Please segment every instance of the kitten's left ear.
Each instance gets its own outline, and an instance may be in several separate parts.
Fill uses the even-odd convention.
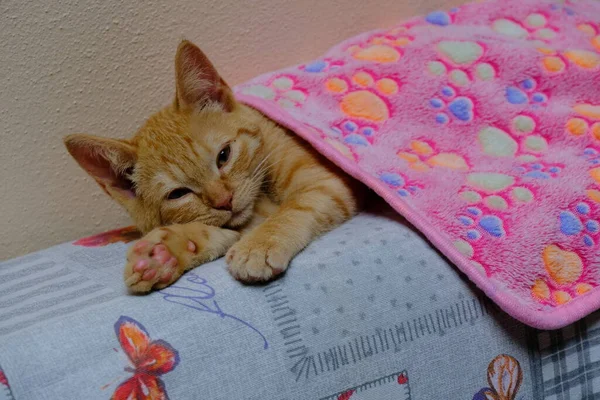
[[[210,61],[202,51],[191,42],[185,40],[180,43],[177,51],[175,63],[176,75],[176,92],[175,107],[181,109],[200,110],[210,106],[219,108],[227,112],[231,111],[235,106],[235,100],[232,92],[230,88],[220,76]]]

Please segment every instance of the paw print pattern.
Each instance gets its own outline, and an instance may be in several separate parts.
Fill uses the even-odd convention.
[[[446,124],[450,122],[451,117],[459,121],[466,122],[472,121],[474,117],[474,108],[472,100],[467,97],[461,96],[456,97],[456,92],[451,86],[445,86],[440,92],[441,97],[436,97],[429,100],[429,105],[435,110],[439,111],[435,117],[436,122],[440,124]]]
[[[600,64],[600,56],[596,53],[600,51],[600,37],[598,29],[595,24],[585,23],[581,23],[576,27],[581,31],[590,37],[590,42],[596,51],[595,52],[581,49],[570,49],[560,52],[554,48],[545,44],[538,46],[537,50],[546,56],[541,61],[542,68],[547,73],[551,75],[561,73],[565,71],[569,63],[574,65],[579,68],[586,69],[596,69]]]
[[[460,197],[470,206],[484,207],[494,213],[508,210],[510,206],[515,207],[534,201],[534,193],[530,189],[523,185],[515,186],[515,178],[508,175],[497,173],[472,173],[467,176],[467,184],[459,193]]]
[[[437,76],[442,76],[447,74],[450,82],[459,87],[465,86],[475,79],[483,81],[493,80],[496,75],[496,70],[493,65],[485,62],[478,62],[484,54],[484,48],[479,44],[475,42],[455,41],[443,41],[437,44],[436,48],[439,58],[437,61],[432,61],[427,64],[427,69],[430,74]]]
[[[572,210],[565,210],[561,211],[558,218],[560,230],[564,235],[571,236],[579,236],[583,233],[582,240],[585,246],[589,247],[593,247],[598,240],[598,234],[600,231],[600,224],[597,219],[593,219],[592,212],[590,205],[584,202],[580,202],[574,206]]]
[[[352,57],[358,60],[383,64],[396,62],[401,59],[402,53],[401,49],[411,43],[413,38],[405,34],[405,30],[401,33],[398,31],[394,33],[400,33],[400,36],[393,35],[392,32],[384,35],[377,35],[359,45],[352,45],[347,49],[352,55]]]
[[[578,115],[568,120],[565,125],[565,131],[569,134],[576,137],[584,137],[589,134],[594,139],[600,141],[600,105],[595,105],[582,103],[574,106],[573,111]]]
[[[391,96],[398,92],[399,86],[395,80],[388,78],[375,79],[369,72],[360,71],[353,75],[350,81],[337,77],[329,79],[326,83],[326,89],[332,93],[341,95],[340,104],[341,111],[351,119],[342,121],[331,128],[336,132],[343,135],[346,143],[361,145],[367,145],[372,142],[377,126],[389,119],[390,115],[389,105],[381,98]]]
[[[465,237],[469,242],[477,241],[485,235],[485,236],[493,238],[499,238],[504,237],[506,233],[502,219],[495,215],[489,214],[484,214],[480,208],[476,207],[467,207],[464,213],[460,214],[457,218],[460,224],[466,228]]]
[[[433,167],[439,167],[463,171],[469,170],[469,166],[463,157],[454,153],[439,152],[435,149],[434,145],[427,142],[415,140],[411,142],[409,151],[401,151],[397,153],[398,157],[408,162],[410,168],[419,171],[427,171]]]
[[[578,29],[590,37],[590,42],[597,52],[600,52],[600,28],[597,24],[583,23],[577,26]]]
[[[262,98],[268,100],[275,100],[280,105],[285,108],[292,108],[300,106],[305,102],[307,95],[305,91],[299,88],[296,88],[296,83],[293,77],[289,76],[281,76],[274,79],[267,85],[253,85],[242,89],[242,93]]]
[[[560,173],[564,167],[563,165],[546,165],[539,162],[524,164],[515,168],[516,171],[522,174],[523,178],[540,179],[552,179],[557,177]]]
[[[474,249],[470,243],[462,239],[459,239],[453,242],[454,247],[464,256],[469,259],[472,265],[478,270],[481,275],[487,276],[487,272],[483,265],[476,261],[472,260],[474,256]],[[438,279],[443,279],[439,277],[442,275],[438,275]]]
[[[532,13],[525,18],[522,22],[519,22],[503,18],[495,20],[492,24],[493,30],[503,35],[517,39],[526,39],[547,42],[557,37],[558,33],[558,29],[549,25],[547,17],[540,13]]]
[[[351,145],[366,146],[372,143],[372,142],[376,127],[365,124],[358,125],[356,122],[349,120],[345,120],[331,128],[332,130],[343,137],[345,142]]]
[[[542,153],[546,151],[548,146],[546,141],[543,137],[536,135],[529,135],[514,128],[512,130],[512,135],[499,128],[492,126],[486,126],[479,131],[477,137],[482,150],[485,154],[496,157],[515,157],[518,152],[535,153]],[[535,125],[531,117],[519,116],[514,119],[528,118],[534,127]],[[524,161],[536,158],[526,157],[523,160],[523,156],[520,158]],[[526,137],[519,137],[522,135]]]
[[[531,104],[533,108],[538,108],[547,104],[548,96],[542,92],[536,91],[537,83],[533,78],[527,78],[515,86],[510,86],[505,89],[505,97],[508,102],[515,105]]]
[[[344,61],[335,60],[328,58],[321,60],[317,60],[305,65],[300,66],[299,69],[310,73],[315,73],[326,72],[334,70],[344,65]]]
[[[554,74],[559,74],[565,71],[569,63],[583,69],[596,69],[600,64],[600,56],[594,52],[580,49],[569,49],[560,53],[551,47],[545,46],[537,47],[537,50],[546,56],[541,60],[541,64],[544,71],[551,75]]]
[[[554,12],[561,12],[569,16],[573,16],[576,15],[576,11],[571,8],[565,5],[557,4],[551,4],[550,9]]]
[[[600,156],[599,152],[595,149],[591,148],[586,148],[583,152],[583,156],[593,168],[589,170],[589,174],[596,184],[589,187],[586,192],[587,195],[590,200],[595,203],[600,204],[600,184]]]
[[[532,297],[542,304],[552,306],[556,306],[564,304],[576,297],[586,293],[593,289],[592,285],[582,279],[584,268],[583,261],[576,252],[565,250],[554,243],[545,247],[542,252],[541,257],[546,274],[536,279],[531,287],[531,291]]]
[[[379,175],[380,180],[387,184],[391,188],[395,190],[402,197],[407,197],[412,195],[419,191],[419,187],[408,183],[404,177],[399,174],[392,172],[384,172]]]
[[[425,18],[426,22],[432,25],[442,26],[447,26],[452,24],[454,14],[459,10],[456,8],[454,8],[449,11],[451,12],[439,11],[434,11],[428,14]]]

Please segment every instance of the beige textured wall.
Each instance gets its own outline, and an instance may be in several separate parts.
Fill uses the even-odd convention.
[[[128,218],[67,155],[61,141],[62,136],[69,133],[83,132],[109,136],[129,137],[150,113],[170,101],[173,94],[173,55],[179,40],[185,37],[199,44],[212,59],[230,84],[237,84],[260,73],[309,60],[318,56],[339,41],[362,31],[389,26],[404,18],[464,2],[460,0],[291,0],[269,1],[225,0],[152,0],[141,2],[123,2],[116,0],[64,0],[42,1],[1,0],[0,7],[0,184],[2,200],[0,210],[0,260],[97,232],[129,224]]]

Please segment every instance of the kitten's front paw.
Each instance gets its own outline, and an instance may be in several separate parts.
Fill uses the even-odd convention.
[[[286,249],[280,244],[273,240],[269,239],[264,239],[252,235],[247,238],[243,239],[233,246],[228,252],[226,256],[226,260],[229,266],[229,270],[233,277],[240,281],[249,283],[269,281],[284,272],[293,256],[292,252]]]
[[[177,280],[185,269],[185,265],[196,251],[195,243],[167,229],[159,228],[152,231],[137,242],[129,249],[124,274],[125,284],[132,292],[139,293],[148,292],[154,288],[158,289],[166,287]]]

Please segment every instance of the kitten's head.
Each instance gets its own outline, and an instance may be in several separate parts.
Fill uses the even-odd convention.
[[[67,149],[83,169],[90,174],[107,193],[127,210],[140,230],[146,232],[158,226],[196,221],[218,226],[239,227],[249,219],[262,182],[262,140],[259,134],[260,118],[246,107],[236,102],[230,89],[201,50],[187,40],[179,45],[175,61],[176,79],[176,95],[173,104],[152,115],[131,140],[111,139],[85,135],[71,135],[64,138]]]

